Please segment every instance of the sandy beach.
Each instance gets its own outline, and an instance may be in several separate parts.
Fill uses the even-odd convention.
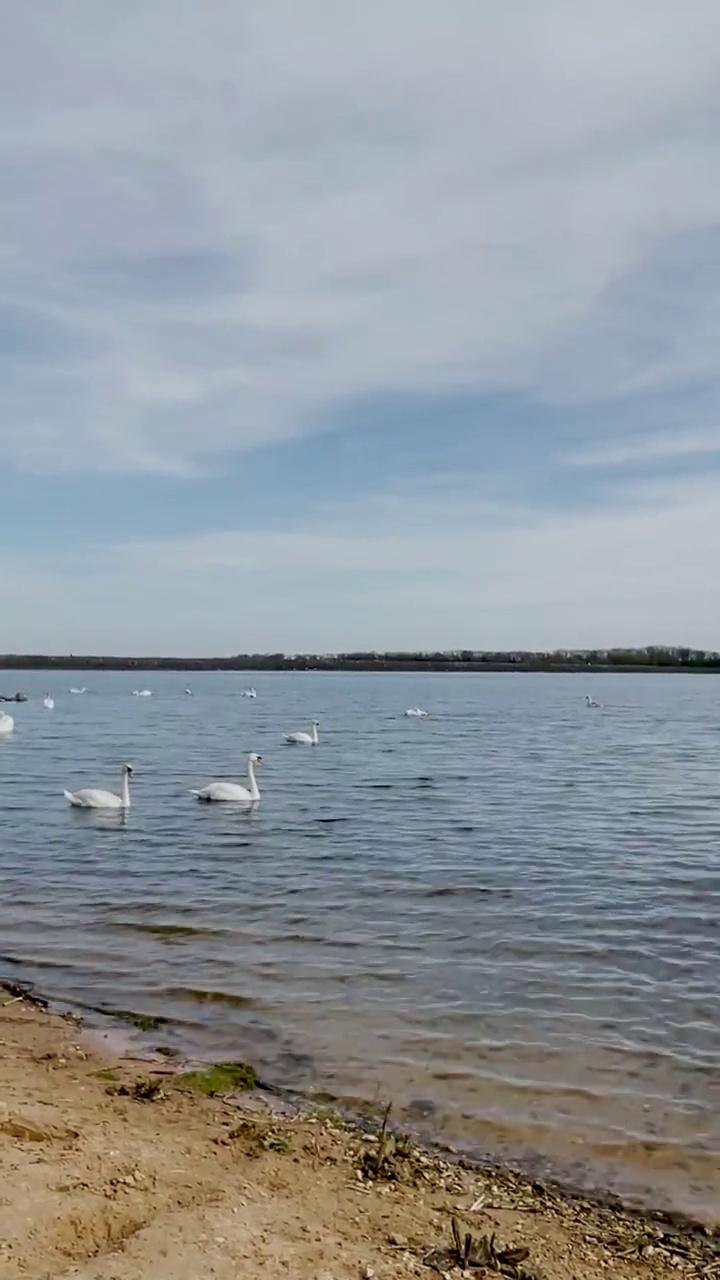
[[[180,1074],[161,1054],[149,1061],[110,1056],[74,1020],[30,1003],[12,989],[0,991],[0,1272],[1,1280],[179,1280],[295,1277],[299,1280],[385,1280],[436,1275],[497,1274],[521,1280],[593,1280],[598,1277],[720,1276],[720,1234],[714,1227],[640,1213],[532,1182],[509,1171],[468,1169],[430,1156],[378,1129],[368,1136],[321,1111],[297,1113],[261,1090],[238,1091],[242,1071],[228,1087],[221,1076]]]

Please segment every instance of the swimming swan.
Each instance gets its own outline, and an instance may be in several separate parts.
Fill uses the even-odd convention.
[[[319,741],[318,729],[319,725],[319,721],[313,721],[311,727],[311,733],[299,732],[283,735],[286,743],[292,745],[317,745]]]
[[[601,704],[592,698],[591,696],[587,695],[586,698],[586,706],[594,708],[601,708],[603,704]]]
[[[255,776],[255,767],[263,765],[262,756],[252,752],[248,758],[248,788],[236,783],[221,781],[212,782],[199,791],[192,790],[191,794],[195,795],[200,802],[231,802],[249,804],[258,802],[260,798],[260,793]]]
[[[193,696],[193,692],[191,688],[190,687],[186,687],[184,693],[189,696]]]
[[[13,732],[14,728],[14,718],[4,712],[0,712],[0,736],[6,736]]]
[[[133,690],[133,696],[142,697],[148,697],[152,696],[152,691],[148,689],[142,690]]]
[[[43,700],[43,706],[47,709],[51,710],[54,708],[55,704],[54,700],[48,692]]]
[[[428,713],[418,707],[406,710],[405,715],[407,717],[427,718]]]
[[[128,809],[130,805],[129,780],[133,773],[132,766],[125,764],[122,769],[121,795],[104,790],[96,789],[83,789],[74,793],[65,790],[63,794],[70,804],[75,807],[95,809]]]
[[[241,695],[243,697],[256,699],[257,695],[255,688],[249,688],[243,691]]]
[[[72,687],[67,691],[71,694],[84,694],[86,691],[86,687],[80,688]]]

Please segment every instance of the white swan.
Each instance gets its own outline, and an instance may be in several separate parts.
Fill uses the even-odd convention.
[[[121,795],[104,790],[96,789],[83,789],[74,793],[65,790],[63,794],[70,804],[75,807],[95,809],[128,809],[130,805],[129,780],[132,775],[132,766],[125,764],[122,769]]]
[[[148,697],[152,696],[152,691],[148,689],[141,690],[133,690],[133,696],[142,697]]]
[[[243,697],[256,699],[257,695],[256,690],[254,688],[249,688],[243,691],[241,695]]]
[[[593,699],[590,695],[586,695],[586,706],[594,708],[601,708],[603,704],[600,703]]]
[[[406,710],[405,715],[407,717],[426,718],[429,715],[426,711],[417,707]]]
[[[319,737],[318,733],[319,725],[319,721],[313,721],[311,727],[311,733],[299,732],[284,735],[285,743],[292,745],[317,745],[319,741]]]
[[[6,736],[13,732],[14,728],[14,721],[13,717],[4,712],[0,712],[0,736]]]
[[[261,756],[255,753],[251,753],[248,758],[248,788],[236,783],[221,781],[212,782],[199,791],[194,790],[190,793],[197,797],[198,801],[207,802],[230,802],[250,804],[260,801],[260,793],[255,776],[255,767],[261,766],[263,762]]]
[[[54,700],[48,692],[43,700],[43,706],[47,709],[51,710],[54,708],[55,704]]]
[[[193,692],[191,688],[190,687],[186,687],[184,693],[189,696],[193,696]]]
[[[71,694],[83,694],[87,691],[85,687],[81,688],[72,687],[67,691]]]

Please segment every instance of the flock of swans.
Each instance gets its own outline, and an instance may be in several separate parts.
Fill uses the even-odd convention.
[[[255,771],[263,763],[262,756],[254,752],[248,755],[248,773],[247,786],[226,780],[212,781],[200,790],[192,789],[190,793],[203,803],[221,802],[248,805],[255,805],[261,798]],[[126,810],[130,808],[130,779],[134,770],[130,764],[124,764],[121,773],[121,786],[119,794],[102,789],[88,788],[72,792],[65,790],[63,794],[71,806],[84,809]],[[286,744],[296,746],[306,745],[315,747],[319,742],[319,721],[313,720],[310,733],[301,731],[283,735]]]
[[[223,802],[247,805],[255,805],[261,798],[255,770],[263,765],[262,756],[252,751],[248,757],[248,770],[247,785],[228,781],[212,781],[199,790],[191,790],[190,794],[202,803]],[[129,810],[130,806],[130,781],[133,771],[131,764],[124,764],[121,773],[121,784],[119,793],[97,788],[85,788],[75,791],[63,790],[64,797],[72,807],[84,809]],[[297,731],[283,735],[284,743],[293,746],[317,746],[319,742],[319,721],[313,719],[309,732]],[[0,737],[10,735],[15,729],[14,718],[5,712],[0,710]],[[405,717],[427,718],[428,712],[418,707],[405,710]],[[46,710],[53,710],[56,702],[48,692],[42,700]],[[603,705],[587,694],[585,701],[588,708],[602,708]],[[151,697],[152,690],[133,690],[134,697]],[[242,697],[257,698],[257,693],[253,687],[242,692]],[[72,694],[84,694],[86,689],[72,688],[67,691]],[[188,686],[184,693],[192,697],[192,691]]]

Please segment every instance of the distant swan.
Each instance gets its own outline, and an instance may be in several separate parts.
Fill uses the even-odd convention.
[[[590,696],[586,694],[586,706],[594,708],[601,708],[603,704],[599,703]]]
[[[311,733],[299,732],[284,735],[285,742],[291,745],[317,745],[319,741],[318,729],[319,725],[319,721],[313,721],[311,727]]]
[[[248,758],[248,788],[236,783],[221,781],[212,782],[199,791],[194,790],[191,792],[200,802],[231,802],[248,804],[255,803],[260,800],[260,793],[255,776],[255,767],[263,765],[262,757],[255,753],[251,753]]]
[[[65,790],[63,794],[72,806],[81,808],[125,810],[130,807],[129,780],[132,775],[132,766],[125,764],[122,769],[121,795],[104,790],[96,789],[83,789],[74,793]]]
[[[71,694],[83,694],[87,691],[85,687],[81,688],[72,687],[67,691]]]
[[[407,717],[425,718],[429,715],[426,711],[417,707],[406,710],[405,715]]]
[[[242,692],[241,696],[248,698],[256,698],[257,696],[256,690],[253,688],[248,688]]]
[[[142,690],[133,690],[133,696],[142,697],[148,697],[152,696],[152,691],[148,689]]]
[[[13,717],[4,712],[0,712],[0,736],[6,736],[13,732],[14,728],[14,721]]]
[[[43,706],[47,709],[51,710],[54,708],[55,704],[54,700],[48,692],[43,700]]]
[[[190,687],[186,687],[184,693],[189,696],[193,696],[193,692],[191,688]]]

